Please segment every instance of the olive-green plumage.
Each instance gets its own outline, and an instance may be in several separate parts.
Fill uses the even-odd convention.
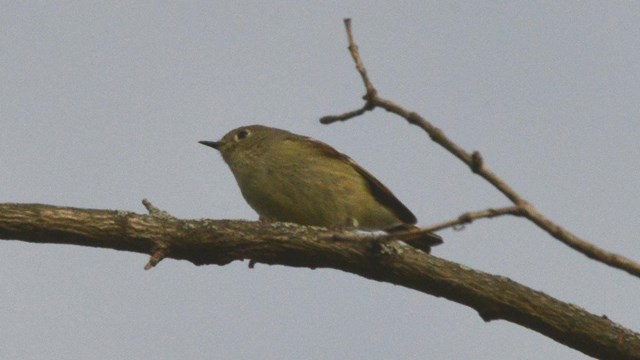
[[[349,227],[393,231],[415,228],[416,218],[383,184],[348,157],[324,143],[282,130],[258,125],[239,127],[229,132],[218,142],[204,141],[200,143],[218,149],[232,171],[244,197],[249,204],[264,220],[292,222],[300,224],[333,227]],[[427,234],[420,247],[427,251],[430,247],[442,242],[436,234]]]

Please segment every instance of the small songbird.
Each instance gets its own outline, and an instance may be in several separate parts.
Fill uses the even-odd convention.
[[[219,141],[200,141],[200,143],[218,150],[234,175],[245,199],[264,221],[277,221],[336,228],[353,227],[368,230],[382,230],[389,232],[417,230],[415,215],[399,201],[388,188],[350,158],[322,142],[283,130],[259,125],[250,125],[231,130]],[[410,245],[427,252],[434,246],[442,243],[442,238],[434,233],[426,233],[416,237],[402,240]]]

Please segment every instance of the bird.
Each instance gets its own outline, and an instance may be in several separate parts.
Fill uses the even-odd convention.
[[[416,216],[384,185],[370,173],[349,157],[323,142],[284,130],[260,125],[248,125],[231,130],[218,141],[199,141],[199,143],[218,150],[231,170],[246,201],[258,214],[261,221],[275,221],[336,228],[353,228],[365,230],[382,230],[389,233],[418,231]],[[443,243],[441,236],[431,232],[421,232],[413,236],[404,236],[402,240],[409,245],[428,253],[431,247]]]

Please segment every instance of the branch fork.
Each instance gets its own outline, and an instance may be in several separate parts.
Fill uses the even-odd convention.
[[[460,227],[477,218],[488,218],[505,215],[521,216],[529,220],[558,240],[575,250],[588,257],[612,267],[625,271],[633,276],[640,277],[640,263],[600,248],[586,241],[547,218],[532,205],[524,199],[502,179],[486,167],[480,152],[476,151],[469,153],[451,140],[439,129],[417,113],[404,108],[389,100],[380,97],[369,77],[354,39],[351,23],[351,19],[343,19],[349,44],[348,48],[356,68],[362,79],[366,92],[363,97],[365,103],[362,108],[337,115],[324,116],[319,120],[323,124],[330,124],[337,121],[346,121],[376,108],[380,108],[404,118],[408,122],[419,127],[425,131],[433,141],[443,147],[467,165],[472,172],[483,178],[510,200],[516,206],[494,210],[490,209],[480,212],[463,214],[456,219],[428,227],[421,231],[435,231],[450,227]]]
[[[149,270],[156,266],[159,262],[166,258],[169,253],[170,247],[168,242],[161,240],[152,240],[153,245],[150,251],[150,259],[143,269]],[[153,205],[149,200],[145,198],[142,202],[151,217],[161,220],[177,220],[167,212],[160,209]]]

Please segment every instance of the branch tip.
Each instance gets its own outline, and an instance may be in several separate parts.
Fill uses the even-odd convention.
[[[145,199],[142,200],[142,204],[144,205],[148,212],[150,216],[161,218],[167,218],[165,219],[172,218],[172,217],[169,213],[158,208],[152,204],[149,200],[145,198]]]
[[[145,270],[149,270],[154,267],[168,255],[169,249],[166,244],[155,244],[151,251],[151,255],[149,261],[144,268]]]
[[[345,18],[344,22],[348,40],[348,49],[354,61],[356,69],[361,77],[366,90],[366,94],[362,97],[365,103],[360,109],[355,110],[339,115],[321,117],[320,122],[323,124],[330,124],[339,121],[345,121],[363,114],[364,112],[374,110],[378,105],[379,100],[377,91],[369,78],[365,67],[359,54],[358,47],[354,40],[352,32],[351,22],[351,18]]]
[[[345,121],[350,119],[361,115],[367,111],[372,111],[375,107],[375,105],[371,105],[368,101],[362,108],[344,113],[339,115],[325,116],[320,119],[320,123],[325,124],[330,124],[334,122],[341,121]]]
[[[151,203],[148,199],[144,198],[142,201],[142,203],[145,207],[151,216],[152,215],[160,211],[160,210]]]

